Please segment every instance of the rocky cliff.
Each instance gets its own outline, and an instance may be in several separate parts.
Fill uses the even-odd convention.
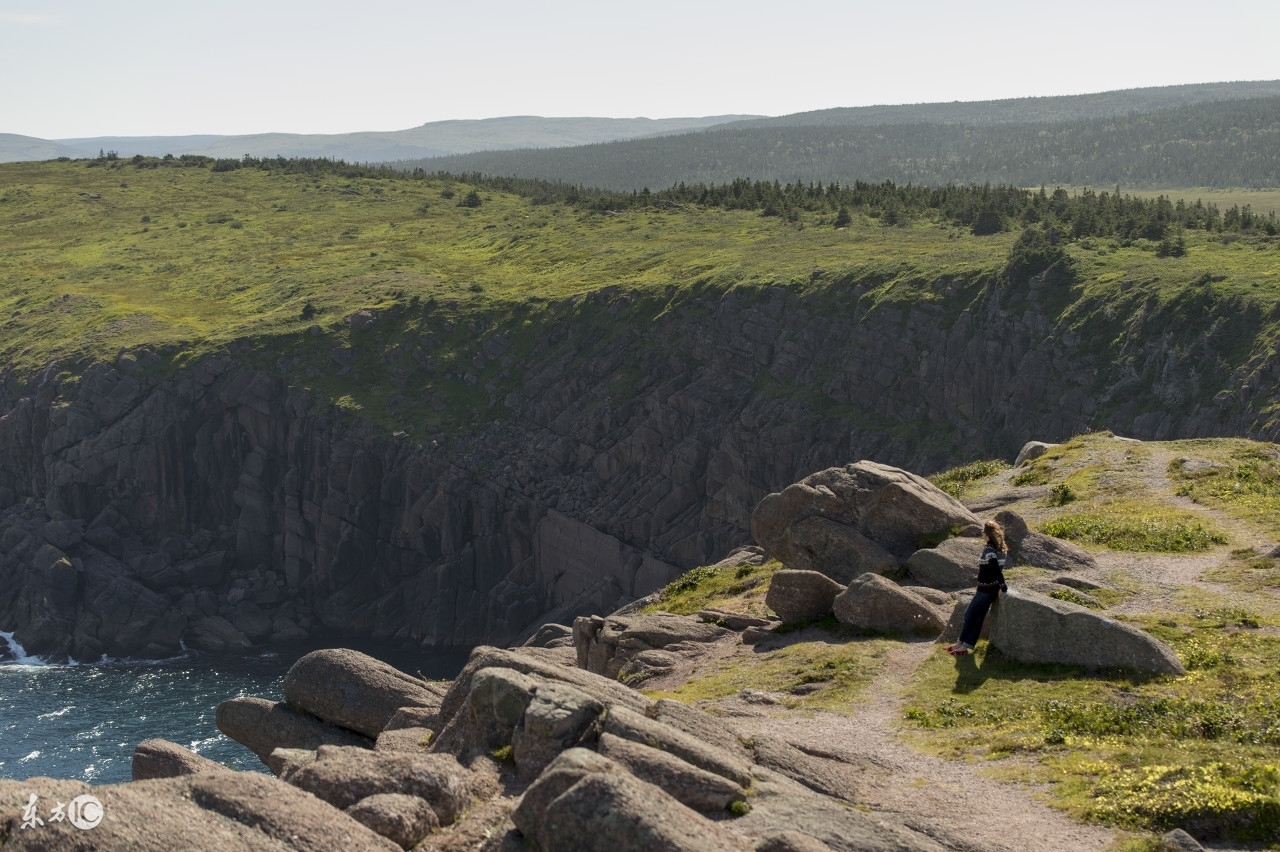
[[[30,652],[96,659],[100,654],[165,656],[185,643],[211,649],[338,634],[396,639],[436,646],[508,643],[535,624],[613,608],[748,540],[750,512],[763,496],[819,468],[867,457],[924,471],[979,457],[1012,456],[1028,436],[1052,440],[1101,427],[1144,438],[1222,435],[1277,436],[1269,411],[1280,358],[1251,347],[1267,319],[1215,296],[1208,283],[1198,304],[1166,304],[1141,286],[1121,288],[1112,299],[1081,299],[1033,280],[1025,289],[960,279],[922,282],[908,292],[865,284],[654,291],[603,290],[559,303],[533,302],[510,309],[414,304],[359,311],[340,324],[291,340],[246,340],[211,356],[127,351],[112,363],[53,365],[37,376],[0,376],[0,624]],[[334,406],[335,388],[368,407]]]

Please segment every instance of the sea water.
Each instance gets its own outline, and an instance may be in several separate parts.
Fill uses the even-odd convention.
[[[231,697],[255,696],[282,701],[282,680],[288,669],[307,648],[242,657],[212,656],[194,652],[162,661],[104,660],[98,663],[52,664],[26,654],[10,634],[0,632],[0,778],[20,780],[36,776],[83,780],[97,785],[131,780],[132,751],[139,742],[153,738],[167,739],[235,770],[268,771],[250,750],[221,734],[215,725],[216,705]],[[460,670],[468,654],[465,650],[429,651],[363,646],[358,648],[405,671],[433,678],[452,678]]]

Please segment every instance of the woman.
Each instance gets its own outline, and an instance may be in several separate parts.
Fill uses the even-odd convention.
[[[979,558],[979,567],[976,592],[966,611],[963,625],[958,642],[948,647],[947,651],[954,656],[968,655],[976,644],[989,608],[997,599],[1000,592],[1008,592],[1003,572],[1007,559],[1007,547],[1002,526],[993,520],[985,522],[984,529],[986,544]]]

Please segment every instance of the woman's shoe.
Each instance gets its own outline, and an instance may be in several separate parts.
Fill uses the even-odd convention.
[[[957,649],[951,650],[948,652],[953,656],[959,657],[962,656],[966,656],[970,654],[970,650],[966,648],[961,648]]]

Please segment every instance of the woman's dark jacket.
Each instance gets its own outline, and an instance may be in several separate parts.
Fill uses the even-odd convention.
[[[986,592],[1007,591],[1007,587],[1003,573],[1003,569],[1007,560],[1007,553],[998,551],[988,543],[979,558],[979,569],[977,581],[977,590]]]

